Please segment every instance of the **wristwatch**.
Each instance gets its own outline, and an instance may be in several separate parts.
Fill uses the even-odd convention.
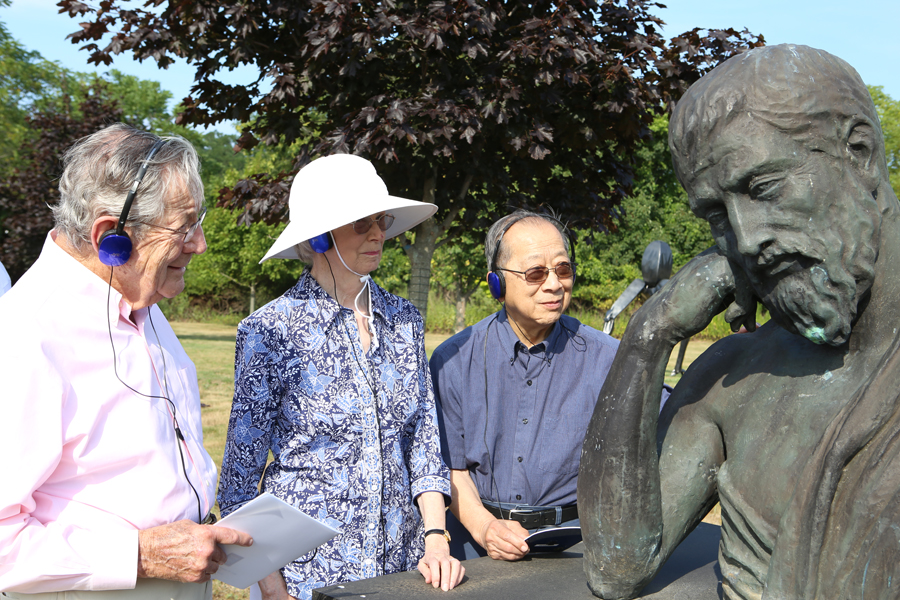
[[[451,541],[451,537],[449,533],[446,529],[431,529],[424,532],[423,538],[433,534],[439,534],[443,536],[448,543]]]

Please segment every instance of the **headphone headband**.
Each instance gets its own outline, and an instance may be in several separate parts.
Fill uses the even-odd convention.
[[[101,263],[112,267],[124,265],[129,259],[133,246],[128,234],[124,230],[130,210],[139,187],[146,173],[149,162],[160,148],[165,144],[165,140],[160,139],[154,143],[147,155],[142,161],[134,181],[127,195],[115,229],[111,229],[102,234],[99,239],[98,250],[99,259]]]
[[[116,235],[123,235],[126,222],[138,188],[144,177],[148,167],[149,162],[160,148],[164,145],[166,140],[160,138],[151,148],[148,154],[143,160],[137,173],[136,178],[126,197],[123,207],[116,229]]]

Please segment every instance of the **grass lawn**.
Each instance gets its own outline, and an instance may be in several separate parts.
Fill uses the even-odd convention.
[[[186,322],[171,322],[172,327],[197,369],[201,396],[204,440],[205,446],[219,468],[223,457],[228,421],[233,393],[233,368],[236,327],[223,325]],[[219,581],[214,581],[214,600],[244,600],[248,598],[248,591],[234,588]],[[693,340],[688,345],[684,362],[685,368],[712,343],[704,340]],[[425,340],[426,352],[430,356],[432,351],[450,335],[428,333]],[[677,353],[677,347],[667,367],[666,383],[677,383],[678,376],[670,376]],[[718,505],[706,519],[718,524]]]

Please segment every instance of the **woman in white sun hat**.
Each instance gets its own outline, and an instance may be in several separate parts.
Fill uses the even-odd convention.
[[[240,323],[236,344],[235,389],[218,496],[223,516],[257,496],[258,486],[341,531],[337,537],[259,582],[264,598],[310,598],[313,588],[417,568],[429,583],[446,591],[462,580],[464,569],[450,554],[445,532],[444,507],[450,496],[449,472],[442,461],[431,379],[424,348],[424,326],[420,314],[409,301],[385,292],[368,276],[380,263],[383,242],[426,220],[437,210],[434,205],[390,196],[371,163],[355,155],[334,155],[314,160],[294,177],[289,199],[290,223],[263,258],[299,259],[309,264],[293,288]],[[265,467],[270,449],[275,460]]]

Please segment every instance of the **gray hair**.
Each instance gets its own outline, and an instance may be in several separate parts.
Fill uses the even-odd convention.
[[[160,138],[154,134],[138,130],[122,123],[116,123],[79,140],[68,149],[63,157],[64,170],[59,183],[60,201],[52,208],[56,229],[64,234],[70,243],[83,252],[90,243],[91,229],[95,220],[103,216],[119,216],[128,192],[135,180],[140,166],[155,143],[161,139],[165,141],[151,160],[129,213],[127,221],[133,242],[138,243],[145,234],[150,223],[158,223],[163,219],[166,209],[166,199],[174,187],[183,185],[199,208],[203,203],[203,186],[199,173],[200,165],[197,153],[188,141],[178,136]]]
[[[493,260],[496,252],[496,265],[505,265],[509,259],[511,252],[507,245],[502,245],[502,239],[507,230],[516,223],[522,221],[542,221],[552,224],[560,233],[563,239],[566,252],[571,261],[575,259],[571,254],[570,241],[567,230],[560,220],[553,215],[542,214],[522,209],[520,209],[499,219],[490,228],[485,239],[485,254],[488,270],[492,271],[495,267]]]
[[[853,126],[861,122],[869,123],[877,133],[877,140],[883,150],[875,154],[882,163],[882,173],[886,173],[883,138],[876,109],[866,86],[856,71],[845,61],[826,52],[801,45],[783,44],[753,49],[727,60],[692,85],[676,106],[669,124],[669,145],[678,178],[684,184],[691,173],[703,168],[710,144],[728,123],[749,114],[769,124],[810,148],[838,156]]]
[[[299,243],[294,246],[296,252],[299,260],[305,264],[312,265],[316,254],[312,248],[309,239]]]

